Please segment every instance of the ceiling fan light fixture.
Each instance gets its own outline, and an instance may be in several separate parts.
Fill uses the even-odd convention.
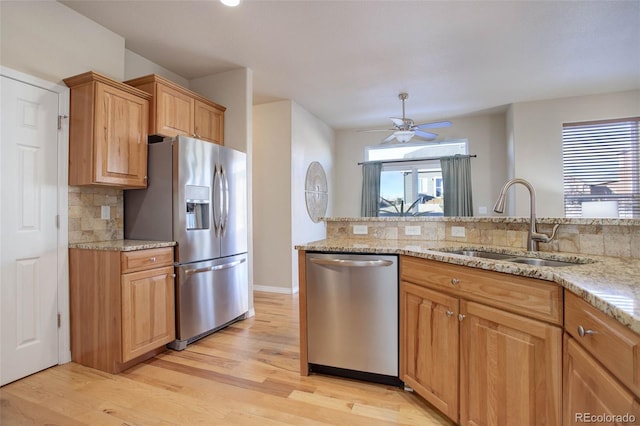
[[[240,2],[240,0],[220,0],[220,2],[226,6],[233,7],[238,6]]]
[[[396,131],[394,134],[395,138],[400,142],[404,143],[410,141],[414,135],[414,131]]]

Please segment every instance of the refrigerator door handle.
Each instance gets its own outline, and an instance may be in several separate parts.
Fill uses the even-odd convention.
[[[221,191],[223,202],[222,206],[221,223],[220,227],[221,229],[221,236],[224,237],[226,233],[228,227],[229,211],[229,187],[227,175],[223,168],[220,168],[221,174]]]
[[[213,183],[212,187],[214,192],[213,197],[213,216],[215,237],[219,237],[221,230],[221,224],[222,214],[217,212],[220,210],[220,202],[217,191],[221,184],[220,182],[221,176],[217,166],[214,166],[214,170]]]
[[[247,258],[242,258],[242,259],[228,263],[224,264],[207,267],[193,269],[189,269],[184,271],[186,275],[190,275],[200,273],[215,271],[232,268],[241,264],[245,262]]]

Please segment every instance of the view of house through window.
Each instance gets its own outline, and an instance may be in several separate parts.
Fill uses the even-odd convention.
[[[395,144],[368,146],[365,150],[365,161],[383,161],[380,189],[379,216],[443,216],[443,199],[441,167],[439,157],[461,154],[465,156],[468,152],[468,141],[466,139],[453,141]]]
[[[565,217],[591,217],[636,218],[640,217],[640,165],[640,147],[639,143],[640,117],[630,119],[614,120],[596,122],[564,124],[563,129],[563,164]]]

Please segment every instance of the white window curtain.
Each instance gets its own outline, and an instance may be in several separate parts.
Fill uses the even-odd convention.
[[[457,156],[444,157],[440,158],[443,181],[444,205],[443,207],[444,216],[473,216],[472,191],[470,157],[466,156],[456,155]]]
[[[363,178],[361,202],[361,217],[377,217],[378,215],[380,192],[380,186],[382,166],[381,162],[371,162],[367,163],[364,163],[362,168],[363,172]]]

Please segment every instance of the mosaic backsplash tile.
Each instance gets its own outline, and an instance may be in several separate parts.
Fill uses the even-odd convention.
[[[70,186],[68,194],[69,200],[69,210],[68,214],[69,222],[69,244],[99,241],[108,241],[124,239],[123,196],[123,191],[118,189],[90,187]],[[110,214],[110,219],[101,219],[101,206],[108,206]]]
[[[498,246],[515,249],[527,249],[528,219],[495,217],[492,218],[325,218],[327,238],[336,238],[392,240],[450,242]],[[630,220],[543,218],[538,223],[538,231],[550,235],[554,224],[560,224],[555,239],[548,243],[538,243],[538,250],[542,252],[564,252],[619,257],[640,258],[640,220]],[[367,234],[357,234],[353,232],[354,225],[367,226]],[[410,235],[404,230],[407,226],[414,230],[417,226],[420,230],[419,235]],[[453,231],[453,227],[464,228],[464,236],[458,236]]]

